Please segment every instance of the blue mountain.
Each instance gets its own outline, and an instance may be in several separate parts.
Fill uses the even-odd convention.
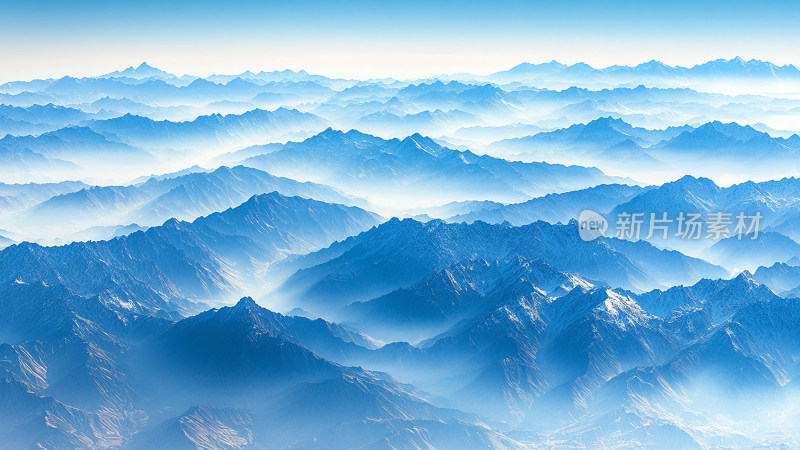
[[[607,211],[646,190],[637,186],[613,184],[614,185],[602,185],[586,189],[558,194],[550,194],[520,203],[481,208],[468,213],[452,216],[446,220],[453,222],[465,222],[469,223],[479,220],[489,223],[501,223],[506,222],[518,226],[535,222],[540,220],[552,223],[567,223],[571,220],[577,218],[581,211],[588,209],[600,212]]]
[[[162,225],[106,241],[78,242],[59,247],[44,247],[26,242],[8,247],[0,253],[3,283],[40,281],[50,285],[64,285],[77,295],[98,296],[113,310],[171,317],[177,312],[197,308],[185,300],[204,301],[219,297],[236,289],[236,277],[253,273],[259,265],[275,261],[292,253],[305,252],[324,247],[332,242],[368,229],[379,222],[378,217],[361,209],[272,193],[254,196],[238,207],[197,219],[191,223],[170,219]]]
[[[301,269],[285,282],[280,291],[296,298],[298,303],[321,311],[334,312],[354,301],[366,301],[401,288],[411,287],[429,273],[467,259],[503,260],[519,256],[544,262],[559,270],[625,288],[648,289],[659,285],[692,282],[697,273],[718,278],[726,273],[721,268],[674,251],[660,250],[645,242],[628,242],[615,239],[584,241],[578,237],[576,221],[566,225],[553,225],[539,221],[526,226],[490,225],[480,221],[470,224],[449,224],[438,220],[423,224],[410,219],[401,220],[393,219],[377,227],[317,252],[297,259],[289,266]]]
[[[382,191],[390,195],[402,189],[412,192],[419,191],[421,195],[434,196],[438,190],[446,190],[450,201],[455,197],[486,199],[521,199],[537,193],[568,190],[567,186],[589,186],[616,180],[593,168],[536,163],[511,162],[488,156],[480,156],[468,151],[452,150],[418,134],[402,139],[386,140],[354,131],[346,133],[329,129],[300,143],[288,143],[284,147],[262,155],[247,158],[242,164],[262,169],[277,175],[292,177],[304,174],[315,181],[342,188],[360,195],[374,195]]]

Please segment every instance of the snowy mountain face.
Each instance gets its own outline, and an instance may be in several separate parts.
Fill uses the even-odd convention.
[[[138,325],[119,321],[120,326],[92,321],[80,305],[82,299],[63,299],[44,310],[54,314],[40,317],[39,322],[49,327],[64,323],[55,335],[36,333],[36,341],[20,335],[12,345],[3,344],[3,409],[14,419],[3,422],[3,441],[16,446],[83,446],[100,447],[126,444],[136,448],[169,443],[184,445],[215,442],[219,445],[245,446],[247,442],[257,442],[264,446],[284,446],[302,436],[304,440],[340,425],[369,418],[395,422],[393,428],[434,428],[426,433],[426,440],[448,447],[454,438],[450,429],[461,431],[490,442],[497,439],[514,445],[514,441],[484,427],[469,415],[435,407],[413,391],[384,375],[336,365],[316,356],[293,337],[309,327],[259,307],[251,299],[243,299],[236,306],[215,310],[179,322],[161,321]],[[224,400],[231,406],[222,408],[203,406],[203,402],[215,402],[208,389],[215,390],[221,377],[227,380],[231,388],[243,382],[248,394]],[[8,314],[22,314],[37,297],[34,285],[19,297],[29,301],[1,305]],[[343,343],[347,342],[322,328],[315,336]],[[304,407],[312,397],[319,410],[330,412],[321,416]],[[343,437],[333,434],[324,439],[328,446],[341,445]],[[306,416],[301,428],[285,418]],[[391,429],[379,429],[370,433],[378,439],[376,433],[391,437]],[[63,365],[72,359],[86,361],[78,366]],[[150,336],[145,341],[136,336],[137,330]],[[63,399],[79,406],[68,406],[55,398]],[[44,419],[49,425],[34,426]],[[26,414],[11,413],[13,407]],[[3,321],[4,333],[9,322]]]
[[[401,288],[410,287],[432,270],[443,269],[464,259],[501,260],[518,256],[539,260],[560,270],[628,289],[647,289],[665,284],[690,283],[703,276],[716,277],[726,274],[720,267],[678,253],[658,249],[644,242],[631,242],[612,239],[607,240],[583,241],[578,236],[577,224],[555,225],[539,222],[524,226],[490,225],[480,221],[470,224],[450,224],[434,220],[425,224],[409,219],[401,221],[393,219],[378,227],[323,250],[291,261],[291,267],[301,268],[281,288],[281,293],[294,297],[301,304],[327,312],[332,312],[354,301],[365,301]]]
[[[432,330],[444,330],[461,320],[471,317],[492,309],[500,302],[516,295],[531,293],[538,295],[560,296],[578,287],[593,288],[593,283],[578,276],[560,272],[542,261],[518,258],[513,260],[489,262],[485,260],[461,261],[445,269],[435,270],[410,287],[399,289],[365,302],[355,302],[348,305],[345,315],[348,321],[356,323],[358,328],[366,331],[371,335],[383,339],[390,337],[396,340],[417,341],[435,334]]]
[[[690,414],[681,398],[700,398],[697,389],[706,374],[722,366],[738,374],[725,379],[738,392],[729,398],[745,400],[752,392],[780,394],[793,366],[752,364],[755,351],[784,360],[800,347],[785,340],[777,342],[765,335],[764,323],[785,316],[792,301],[780,299],[747,279],[698,283],[683,294],[696,307],[722,308],[712,321],[695,320],[694,336],[678,337],[679,320],[692,310],[668,292],[657,291],[640,296],[582,285],[554,298],[535,286],[571,279],[545,266],[517,261],[513,265],[532,275],[490,306],[467,313],[467,317],[411,352],[392,345],[377,349],[365,338],[334,324],[273,313],[244,298],[235,306],[210,311],[178,322],[156,319],[134,324],[109,314],[103,305],[68,293],[66,289],[16,283],[3,299],[24,298],[25,302],[3,302],[2,329],[8,355],[4,390],[32,413],[60,417],[54,433],[46,435],[33,428],[22,434],[14,421],[5,426],[17,442],[76,439],[96,445],[113,438],[136,447],[162,440],[172,441],[253,442],[274,446],[314,436],[334,446],[344,438],[341,426],[382,437],[396,429],[422,428],[427,439],[445,446],[462,441],[467,448],[499,441],[505,446],[524,445],[476,422],[474,415],[438,408],[416,392],[379,373],[343,367],[322,359],[318,354],[397,372],[465,409],[494,417],[515,417],[520,424],[533,419],[546,429],[569,421],[569,415],[578,415],[582,422],[608,420],[608,397],[624,395],[660,402],[675,414]],[[88,348],[100,353],[74,374],[96,378],[94,398],[59,385],[58,362]],[[475,283],[490,287],[503,266],[484,262],[471,270]],[[111,407],[134,419],[81,429],[78,424],[107,413]],[[628,382],[626,391],[619,391],[620,381],[639,372],[662,379],[662,384],[638,386]],[[77,409],[64,406],[58,399],[96,398]],[[38,310],[36,300],[47,305],[34,323],[20,318]],[[363,422],[367,417],[394,424],[388,429]],[[788,321],[770,328],[778,333],[791,333]],[[650,411],[639,406],[634,414],[643,422]],[[302,431],[287,419],[303,417]],[[226,408],[206,407],[220,402],[223,395]],[[122,391],[148,393],[119,397]],[[688,434],[685,423],[672,426]],[[563,438],[563,427],[550,438]],[[453,441],[465,432],[470,439]],[[725,305],[732,298],[740,299],[737,304]],[[434,291],[435,300],[447,298]]]
[[[206,76],[176,75],[143,63],[95,77],[62,76],[0,85],[0,448],[320,448],[794,448],[800,446],[797,403],[800,398],[800,204],[797,67],[737,58],[677,68],[655,60],[634,66],[593,67],[587,64],[527,63],[491,75],[458,74],[406,80],[333,78],[297,70],[250,71]],[[714,215],[729,214],[732,228],[739,214],[760,217],[757,231],[683,239],[678,216],[697,215],[706,227]],[[585,234],[587,209],[608,221],[604,236]],[[639,235],[626,234],[625,218],[641,217]],[[650,233],[662,214],[673,220]]]
[[[565,438],[563,426],[576,422],[566,429],[579,442],[594,442],[591,433],[571,429],[582,423],[615,424],[624,412],[612,408],[634,401],[636,423],[644,424],[661,414],[679,417],[695,412],[691,402],[707,398],[701,388],[711,383],[717,389],[733,388],[724,395],[732,401],[747,401],[754,395],[792,396],[782,360],[798,350],[791,339],[780,338],[778,347],[764,336],[765,324],[783,314],[791,304],[744,276],[731,280],[704,280],[694,286],[634,295],[625,292],[581,287],[558,297],[548,297],[531,286],[527,291],[517,288],[509,296],[416,347],[393,344],[374,351],[351,355],[347,360],[394,372],[433,393],[448,398],[461,408],[553,430],[542,434],[550,439]],[[678,431],[704,443],[714,441],[684,422],[666,421]],[[717,402],[698,405],[701,411],[724,413],[724,406]],[[433,291],[430,298],[449,304],[453,294]],[[608,439],[627,439],[610,433]],[[779,334],[789,331],[781,324]]]

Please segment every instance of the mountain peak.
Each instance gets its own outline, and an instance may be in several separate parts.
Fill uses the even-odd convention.
[[[670,67],[665,64],[655,59],[651,59],[651,60],[644,63],[639,64],[639,67]]]
[[[307,141],[317,141],[321,140],[330,141],[343,141],[347,138],[347,134],[340,130],[333,129],[332,127],[329,127],[324,130],[313,136],[308,138]]]
[[[593,140],[599,137],[603,137],[607,138],[612,136],[617,138],[627,136],[626,132],[632,128],[629,124],[621,119],[616,119],[610,116],[605,117],[601,117],[591,121],[579,128],[580,132],[580,139],[586,139]]]
[[[253,195],[248,201],[258,202],[270,199],[274,199],[289,198],[280,194],[278,191],[272,191],[267,193],[257,194]]]
[[[621,119],[615,118],[611,116],[607,116],[603,117],[600,117],[591,121],[591,122],[587,123],[587,126],[592,125],[598,125],[611,126],[617,124],[623,124],[627,125],[627,122]]]
[[[153,78],[158,78],[162,79],[167,78],[171,78],[174,76],[167,72],[149,65],[145,62],[143,62],[136,67],[130,66],[121,71],[115,71],[102,76],[100,77],[125,77],[137,79]]]
[[[674,184],[684,186],[691,186],[718,189],[718,186],[711,179],[704,177],[697,177],[690,175],[685,175],[677,180],[673,182],[666,184]]]
[[[744,270],[735,277],[731,279],[727,287],[736,289],[740,292],[752,290],[757,289],[768,289],[768,288],[755,279],[754,275],[748,270]]]
[[[201,87],[208,87],[215,86],[218,84],[211,81],[202,78],[198,78],[194,80],[188,85],[186,87],[196,88]]]
[[[256,302],[249,295],[240,299],[233,307],[235,309],[245,309],[260,308]]]
[[[175,218],[170,218],[163,223],[162,227],[168,229],[177,229],[181,226],[181,221],[180,221]]]
[[[744,281],[751,281],[755,282],[753,275],[749,270],[744,270],[738,275],[737,275],[736,279]]]

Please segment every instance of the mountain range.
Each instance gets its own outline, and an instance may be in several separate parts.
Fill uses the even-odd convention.
[[[95,320],[103,308],[85,309],[86,299],[69,294],[66,290],[34,284],[20,284],[4,289],[14,297],[3,295],[1,333],[16,332],[3,347],[2,408],[7,418],[0,429],[5,443],[18,448],[34,445],[48,447],[81,446],[102,447],[123,445],[138,449],[153,446],[285,446],[300,439],[309,445],[346,446],[350,439],[332,431],[344,426],[379,440],[388,439],[399,445],[463,446],[475,449],[489,444],[519,446],[515,441],[485,427],[474,416],[434,406],[410,388],[383,374],[340,366],[315,355],[302,342],[326,341],[342,345],[353,344],[352,334],[333,324],[273,314],[246,297],[234,306],[211,311],[175,322],[144,317],[132,322],[116,321],[116,327]],[[229,388],[247,386],[248,394],[225,398],[226,407],[205,406],[215,401],[208,388],[216,389],[218,377],[226,378]],[[48,326],[49,334],[32,327],[25,330],[14,329],[20,320],[38,309],[36,325]],[[426,430],[422,435],[398,433],[397,429]],[[305,408],[310,400],[326,414],[319,414]],[[181,390],[169,382],[184,374]],[[85,362],[76,366],[64,364],[81,356]],[[302,428],[287,418],[304,416]]]
[[[634,242],[611,239],[584,241],[578,236],[577,221],[564,225],[552,225],[541,221],[520,227],[487,224],[483,222],[452,224],[438,220],[422,223],[409,219],[393,219],[362,234],[336,243],[325,249],[287,261],[288,267],[300,269],[281,286],[279,294],[293,298],[304,309],[340,317],[342,308],[355,301],[367,301],[402,288],[410,288],[431,272],[444,269],[461,261],[481,259],[488,261],[502,260],[517,256],[546,263],[558,270],[623,288],[644,290],[660,286],[693,282],[702,277],[718,277],[726,275],[726,271],[702,260],[688,257],[678,252],[658,249],[643,241]]]
[[[274,149],[263,155],[252,156],[242,161],[243,165],[251,166],[279,175],[297,179],[306,179],[330,185],[366,197],[378,195],[393,196],[416,193],[432,202],[436,200],[436,192],[446,188],[449,198],[476,199],[519,200],[538,193],[567,190],[571,187],[586,187],[619,180],[592,168],[535,163],[510,162],[499,158],[446,148],[429,138],[417,134],[401,139],[386,140],[352,130],[346,133],[328,129],[323,132],[302,142],[291,142],[278,149]]]
[[[575,78],[581,78],[583,82],[602,81],[622,84],[630,80],[647,80],[651,82],[690,79],[698,82],[705,79],[720,80],[732,79],[755,80],[783,80],[787,81],[800,78],[800,70],[792,65],[779,66],[768,62],[752,59],[748,61],[738,57],[731,59],[718,59],[690,67],[672,66],[654,60],[634,66],[623,66],[615,65],[600,69],[595,68],[585,63],[567,65],[554,61],[540,64],[522,63],[508,70],[492,74],[488,78],[497,82],[506,82],[524,80],[546,80],[551,81]]]
[[[692,286],[638,294],[601,287],[537,261],[518,259],[492,263],[479,260],[451,267],[404,293],[429,291],[424,301],[455,320],[447,329],[415,347],[401,342],[382,346],[357,331],[324,320],[278,314],[258,306],[252,299],[244,298],[234,306],[214,309],[180,320],[132,315],[132,310],[115,310],[107,303],[71,293],[66,287],[19,280],[4,284],[0,333],[4,341],[3,408],[28,411],[25,421],[16,413],[0,430],[13,445],[129,445],[136,448],[168,442],[180,445],[286,446],[293,442],[325,446],[351,446],[362,433],[404,447],[411,445],[520,448],[546,436],[547,440],[592,443],[599,437],[576,423],[603,425],[603,439],[625,445],[635,441],[660,442],[666,438],[698,446],[731,440],[702,432],[704,421],[691,424],[668,418],[657,435],[646,434],[653,426],[652,401],[676,418],[697,412],[723,414],[727,405],[760,396],[759,409],[772,397],[792,396],[789,380],[796,376],[790,361],[797,348],[791,340],[774,341],[765,330],[791,335],[795,302],[777,297],[746,274],[730,280],[703,280]],[[472,413],[435,406],[443,398],[460,408],[511,423],[494,425]],[[429,396],[380,372],[350,366],[389,370],[434,394]],[[375,301],[388,317],[404,317],[406,312],[393,310],[388,297]],[[537,423],[539,437],[502,430]],[[725,389],[725,403],[709,402],[709,389]],[[754,429],[738,439],[756,443],[765,437]],[[633,398],[644,399],[625,412],[613,408]],[[49,431],[32,425],[46,416],[53,421]],[[621,417],[638,425],[636,434],[620,425]],[[711,373],[726,373],[709,387],[706,376]],[[82,355],[86,362],[78,366],[63,364]],[[458,284],[435,282],[456,277]],[[430,307],[415,311],[424,318]]]
[[[588,161],[625,163],[631,166],[640,165],[652,165],[660,161],[669,163],[689,158],[693,161],[701,160],[716,161],[744,161],[748,164],[791,160],[800,149],[800,137],[780,138],[773,137],[750,126],[714,121],[695,127],[687,125],[653,130],[633,126],[619,118],[603,117],[584,124],[576,124],[566,128],[519,138],[498,141],[489,147],[498,150],[511,151],[534,158],[549,157],[558,160],[573,160],[579,155]]]
[[[3,275],[1,283],[44,283],[49,286],[63,285],[75,294],[88,297],[95,296],[110,309],[118,311],[146,312],[151,315],[172,317],[181,311],[196,311],[198,307],[192,303],[222,299],[239,289],[261,268],[292,253],[303,253],[323,247],[376,225],[380,219],[373,214],[355,207],[348,207],[295,197],[286,197],[275,192],[254,196],[240,206],[199,218],[190,223],[171,219],[161,225],[106,241],[77,242],[59,247],[46,247],[26,242],[8,247],[0,252],[0,265]]]
[[[238,115],[230,114],[224,116],[219,114],[198,117],[194,120],[185,122],[155,121],[150,118],[128,114],[117,118],[90,121],[86,125],[101,133],[113,136],[128,144],[145,148],[168,148],[181,150],[200,146],[219,145],[235,146],[251,143],[260,143],[269,139],[277,139],[291,133],[309,130],[322,130],[328,123],[323,119],[314,115],[284,108],[280,108],[274,111],[255,109]]]
[[[28,201],[10,224],[5,225],[22,231],[33,223],[58,223],[58,230],[44,225],[40,231],[47,231],[51,237],[58,236],[66,240],[71,235],[63,233],[82,231],[91,226],[114,226],[135,223],[145,226],[159,225],[168,219],[189,220],[238,205],[254,195],[276,191],[288,196],[299,196],[328,202],[366,205],[363,201],[343,194],[329,187],[308,182],[301,183],[288,179],[274,176],[260,170],[239,166],[231,168],[224,166],[210,172],[201,170],[175,174],[164,177],[151,177],[134,185],[122,186],[80,186],[32,205]]]
[[[465,222],[470,223],[478,220],[490,223],[502,223],[506,222],[518,226],[535,222],[540,220],[552,223],[567,223],[571,220],[578,218],[580,212],[588,209],[598,212],[605,212],[645,191],[643,187],[613,184],[597,186],[585,189],[558,194],[550,194],[532,199],[521,203],[474,208],[468,213],[451,216],[447,220],[451,222]]]
[[[63,76],[0,85],[0,448],[303,448],[336,449],[365,448],[800,448],[797,407],[800,396],[800,205],[797,67],[736,58],[684,68],[653,61],[635,66],[593,67],[587,64],[524,64],[490,75],[454,74],[412,79],[344,79],[291,70],[179,76],[144,63],[96,76]],[[703,222],[697,239],[681,238],[688,214]],[[621,233],[630,214],[642,218],[638,235]],[[728,221],[728,233],[712,234],[713,217]],[[669,219],[664,230],[651,228],[664,215]]]

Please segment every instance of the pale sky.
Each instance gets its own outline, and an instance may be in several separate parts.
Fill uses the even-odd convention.
[[[441,1],[369,2],[361,0],[276,2],[184,0],[171,2],[148,0],[129,2],[101,0],[68,2],[0,0],[0,81],[71,75],[97,75],[145,62],[174,73],[200,75],[267,70],[296,69],[333,76],[366,78],[386,76],[409,78],[460,72],[486,74],[512,67],[521,62],[545,62],[555,59],[565,63],[585,62],[597,67],[619,64],[635,65],[655,58],[671,65],[692,65],[710,60],[738,56],[800,66],[800,1],[673,1],[667,2],[621,1]]]

